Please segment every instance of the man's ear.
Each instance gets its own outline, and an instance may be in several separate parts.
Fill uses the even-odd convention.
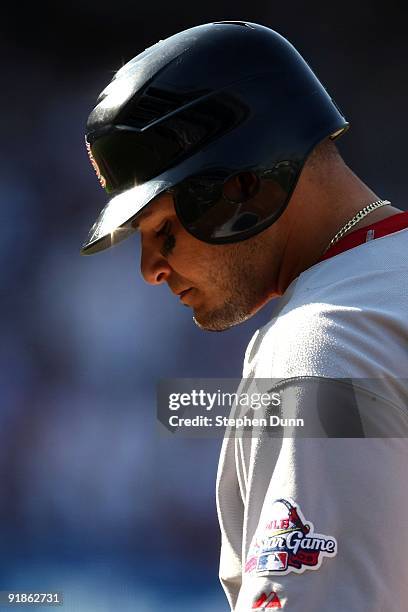
[[[223,186],[223,195],[225,199],[233,203],[241,203],[255,196],[259,189],[260,180],[256,174],[252,172],[241,172],[227,179]]]

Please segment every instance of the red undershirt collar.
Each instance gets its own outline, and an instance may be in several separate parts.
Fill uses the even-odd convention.
[[[408,210],[391,216],[363,228],[355,230],[341,239],[328,250],[316,263],[319,263],[336,255],[374,239],[379,238],[403,229],[408,228]]]

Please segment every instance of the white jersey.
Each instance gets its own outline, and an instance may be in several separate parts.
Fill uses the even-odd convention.
[[[406,611],[408,598],[408,530],[406,525],[408,513],[408,441],[403,431],[408,431],[407,381],[408,376],[408,230],[404,229],[346,251],[313,266],[294,280],[278,303],[276,314],[267,325],[255,333],[247,349],[240,391],[253,388],[254,379],[283,379],[281,389],[290,394],[295,413],[306,417],[314,411],[316,396],[310,384],[322,378],[359,380],[353,396],[357,404],[368,402],[369,407],[376,407],[380,420],[378,437],[350,437],[342,434],[342,424],[347,421],[350,394],[337,410],[338,424],[326,423],[330,433],[313,438],[290,437],[274,438],[262,429],[247,437],[234,430],[228,430],[222,446],[217,481],[217,506],[222,536],[220,577],[232,610],[242,612],[253,610],[286,609],[291,612],[319,612]],[[368,378],[381,383],[378,389],[368,389]],[[338,389],[348,387],[340,380]]]

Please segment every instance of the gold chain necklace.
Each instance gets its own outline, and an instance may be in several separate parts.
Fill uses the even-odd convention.
[[[362,209],[340,229],[332,239],[328,245],[323,253],[324,254],[336,243],[355,225],[371,212],[380,207],[391,204],[391,202],[387,200],[381,200],[381,199],[369,204]]]

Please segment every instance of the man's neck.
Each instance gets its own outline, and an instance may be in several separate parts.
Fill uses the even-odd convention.
[[[342,165],[322,183],[312,179],[307,171],[302,175],[287,210],[278,221],[287,230],[287,239],[284,250],[278,281],[278,295],[282,295],[291,282],[301,273],[312,266],[320,259],[331,240],[343,226],[357,214],[364,207],[380,198],[351,171],[346,165]],[[371,212],[350,230],[359,229],[403,211],[388,204]]]

